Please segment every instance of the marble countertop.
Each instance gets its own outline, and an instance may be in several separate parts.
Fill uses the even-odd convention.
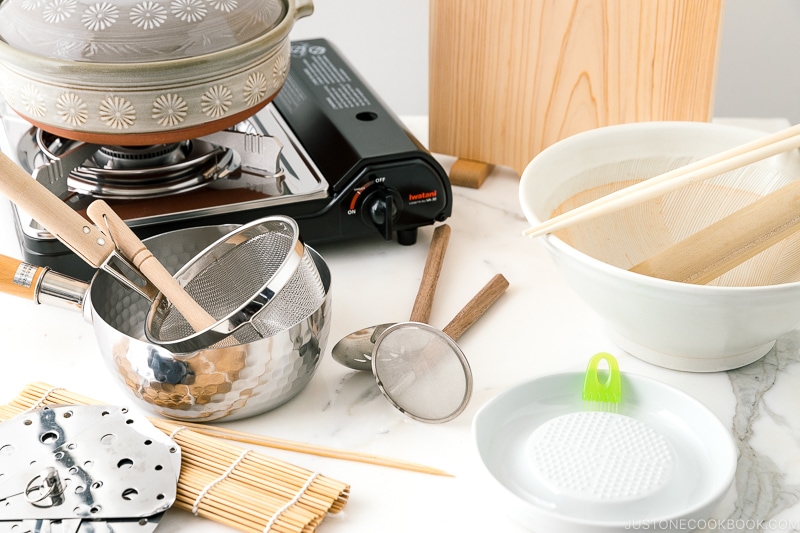
[[[740,455],[734,487],[714,514],[717,525],[732,531],[800,531],[800,347],[800,330],[781,338],[769,354],[747,367],[723,373],[690,374],[652,366],[621,351],[606,336],[601,318],[580,301],[559,275],[542,245],[520,235],[528,227],[517,202],[518,177],[511,169],[497,168],[479,190],[454,187],[451,237],[431,316],[431,324],[441,327],[496,273],[502,273],[511,284],[505,295],[459,341],[474,373],[474,391],[467,409],[455,420],[442,424],[426,424],[412,420],[393,408],[380,392],[371,374],[351,371],[330,358],[330,348],[341,336],[367,325],[405,320],[412,308],[433,228],[421,228],[417,245],[403,246],[379,238],[317,246],[333,273],[333,316],[330,339],[318,372],[297,398],[269,413],[229,424],[238,429],[281,438],[402,459],[444,469],[454,477],[437,476],[263,448],[265,453],[351,484],[351,498],[343,513],[328,516],[318,530],[322,533],[472,531],[524,531],[490,504],[471,435],[472,417],[489,399],[517,383],[549,373],[584,370],[589,357],[600,350],[615,354],[623,371],[648,376],[682,390],[706,405],[731,431]],[[107,372],[94,339],[93,327],[78,312],[31,303],[4,295],[0,297],[1,403],[11,400],[29,382],[42,381],[111,403],[127,403],[127,398]],[[220,533],[233,530],[174,508],[167,513],[158,532]],[[0,201],[0,253],[20,258],[8,203]],[[784,120],[732,121],[767,130],[788,126]],[[424,122],[409,117],[411,131],[425,132]]]

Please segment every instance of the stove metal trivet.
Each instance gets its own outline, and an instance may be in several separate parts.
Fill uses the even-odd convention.
[[[138,147],[104,146],[74,141],[56,136],[35,128],[20,140],[20,154],[34,159],[27,162],[33,177],[59,198],[66,199],[71,190],[98,198],[115,198],[138,199],[158,197],[201,187],[212,181],[235,177],[240,169],[244,176],[255,176],[267,181],[281,181],[285,175],[280,160],[284,144],[278,138],[257,133],[249,123],[245,122],[238,126],[246,131],[219,131],[200,138],[177,143]]]
[[[175,501],[181,460],[179,447],[145,418],[131,415],[126,408],[102,405],[96,406],[69,405],[44,408],[24,413],[0,425],[0,533],[134,533],[148,533],[156,527],[162,515]]]

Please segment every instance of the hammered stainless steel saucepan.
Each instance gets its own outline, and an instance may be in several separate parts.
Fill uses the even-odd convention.
[[[145,333],[149,341],[177,353],[244,344],[272,335],[296,324],[322,303],[326,294],[313,258],[300,239],[297,223],[289,217],[277,215],[260,219],[237,228],[198,252],[173,277],[113,210],[103,200],[95,200],[87,210],[87,214],[98,226],[93,225],[2,153],[0,153],[0,192],[13,201],[90,265],[109,273],[128,287],[139,292],[153,302],[146,321]],[[129,278],[133,273],[143,286]]]
[[[233,420],[250,416],[275,408],[297,395],[311,380],[324,353],[330,328],[330,271],[321,256],[311,248],[305,247],[317,268],[326,296],[319,306],[295,324],[270,336],[232,347],[198,350],[178,355],[145,339],[144,326],[151,302],[142,295],[118,282],[110,273],[99,270],[88,284],[48,270],[7,258],[0,265],[1,289],[7,293],[32,299],[41,304],[66,306],[83,312],[85,318],[91,322],[104,362],[131,396],[157,414],[180,420],[193,421]],[[147,248],[173,273],[212,243],[236,230],[237,226],[209,226],[174,231],[146,239]]]

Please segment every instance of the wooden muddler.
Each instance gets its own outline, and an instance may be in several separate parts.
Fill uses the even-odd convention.
[[[658,278],[694,284],[704,284],[709,282],[789,236],[800,228],[800,178],[769,194],[666,249],[652,257],[632,267],[630,271]]]
[[[107,229],[108,234],[123,256],[131,262],[157,289],[163,293],[166,297],[196,331],[201,331],[215,324],[216,320],[189,295],[119,216],[111,208],[107,203],[101,200],[95,200],[87,209],[87,214],[99,227]]]

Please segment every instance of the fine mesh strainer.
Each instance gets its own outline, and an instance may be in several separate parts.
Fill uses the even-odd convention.
[[[422,422],[441,423],[454,419],[465,409],[470,398],[473,386],[472,373],[466,358],[456,342],[464,332],[482,316],[504,292],[509,284],[504,275],[496,274],[462,309],[441,331],[424,323],[410,322],[393,324],[382,333],[376,341],[371,358],[372,370],[381,391],[391,404],[409,417]]]
[[[317,309],[325,297],[325,291],[314,261],[299,238],[299,230],[295,220],[284,216],[272,216],[254,221],[235,230],[205,249],[176,273],[175,277],[193,299],[218,321],[212,326],[196,332],[180,312],[161,294],[155,298],[148,314],[145,331],[148,341],[163,346],[173,352],[182,353],[209,348],[218,348],[247,343],[279,333],[304,319]]]

